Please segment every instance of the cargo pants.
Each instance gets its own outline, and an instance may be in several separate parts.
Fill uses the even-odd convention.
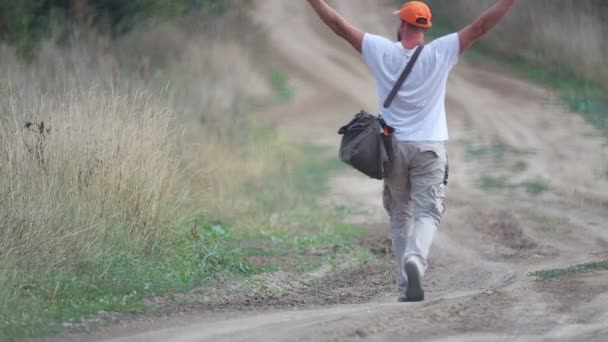
[[[403,297],[407,288],[407,277],[404,270],[404,261],[417,257],[418,264],[422,265],[421,274],[426,270],[429,250],[445,208],[444,204],[446,193],[448,171],[448,163],[445,142],[399,142],[395,141],[393,147],[393,159],[386,173],[384,184],[383,203],[390,218],[391,235],[395,261],[397,284],[400,292]]]

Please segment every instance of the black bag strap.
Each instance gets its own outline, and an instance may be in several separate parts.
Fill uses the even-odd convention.
[[[408,63],[405,68],[388,97],[384,103],[384,107],[385,109],[390,107],[392,103],[398,92],[411,72],[419,56],[424,48],[424,44],[420,44],[417,48],[415,52]]]

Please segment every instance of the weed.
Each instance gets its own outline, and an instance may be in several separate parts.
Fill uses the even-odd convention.
[[[51,131],[51,127],[45,126],[44,120],[39,123],[26,122],[24,126],[25,129],[34,135],[35,142],[29,143],[25,137],[24,138],[25,147],[30,154],[34,156],[40,168],[44,169],[47,161],[46,160],[47,157],[45,153],[46,144],[45,143],[47,138]]]
[[[587,273],[599,271],[603,271],[608,270],[608,261],[602,261],[600,262],[592,262],[561,269],[556,269],[540,271],[532,273],[531,275],[536,277],[538,281],[550,281],[560,277],[581,273]]]

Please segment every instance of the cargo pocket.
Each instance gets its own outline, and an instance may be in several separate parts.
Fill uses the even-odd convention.
[[[435,144],[427,143],[425,144],[421,144],[418,149],[423,156],[427,159],[439,159],[446,163],[447,163],[447,158],[446,149],[444,145],[440,144]]]

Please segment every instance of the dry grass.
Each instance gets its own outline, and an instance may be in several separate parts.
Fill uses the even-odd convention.
[[[5,284],[27,284],[52,272],[79,273],[101,255],[109,255],[118,250],[131,250],[143,253],[153,253],[171,237],[170,229],[182,200],[177,187],[179,162],[173,155],[177,140],[176,129],[172,123],[174,116],[170,110],[157,103],[144,90],[136,89],[121,94],[99,87],[66,89],[63,95],[51,95],[19,84],[15,76],[7,78],[7,97],[3,97],[0,140],[0,248],[1,282]],[[1,286],[2,291],[20,290],[10,286]]]
[[[41,48],[38,60],[30,64],[21,63],[9,47],[0,50],[0,92],[0,263],[0,303],[22,296],[32,288],[52,288],[58,274],[69,280],[85,276],[92,284],[109,270],[98,268],[126,255],[155,256],[170,253],[178,236],[177,227],[184,218],[203,215],[212,218],[235,217],[235,210],[246,207],[240,188],[276,172],[272,162],[284,148],[268,145],[268,138],[257,139],[243,114],[250,110],[245,104],[262,101],[269,93],[254,47],[258,37],[250,34],[250,42],[241,38],[244,32],[254,32],[237,13],[213,24],[166,26],[138,32],[113,43],[98,37],[80,38],[70,50],[48,45]],[[64,285],[57,281],[57,292]]]
[[[574,1],[566,0],[536,0],[534,1],[521,1],[511,14],[498,26],[484,42],[503,55],[521,57],[535,63],[539,63],[550,68],[566,66],[576,73],[608,87],[608,70],[605,56],[608,52],[608,41],[604,38],[608,33],[608,25],[605,20],[608,15],[608,4],[601,0]],[[484,9],[492,5],[496,0],[462,0],[458,1],[438,0],[428,0],[438,18],[437,22],[445,21],[459,29],[470,23]]]

